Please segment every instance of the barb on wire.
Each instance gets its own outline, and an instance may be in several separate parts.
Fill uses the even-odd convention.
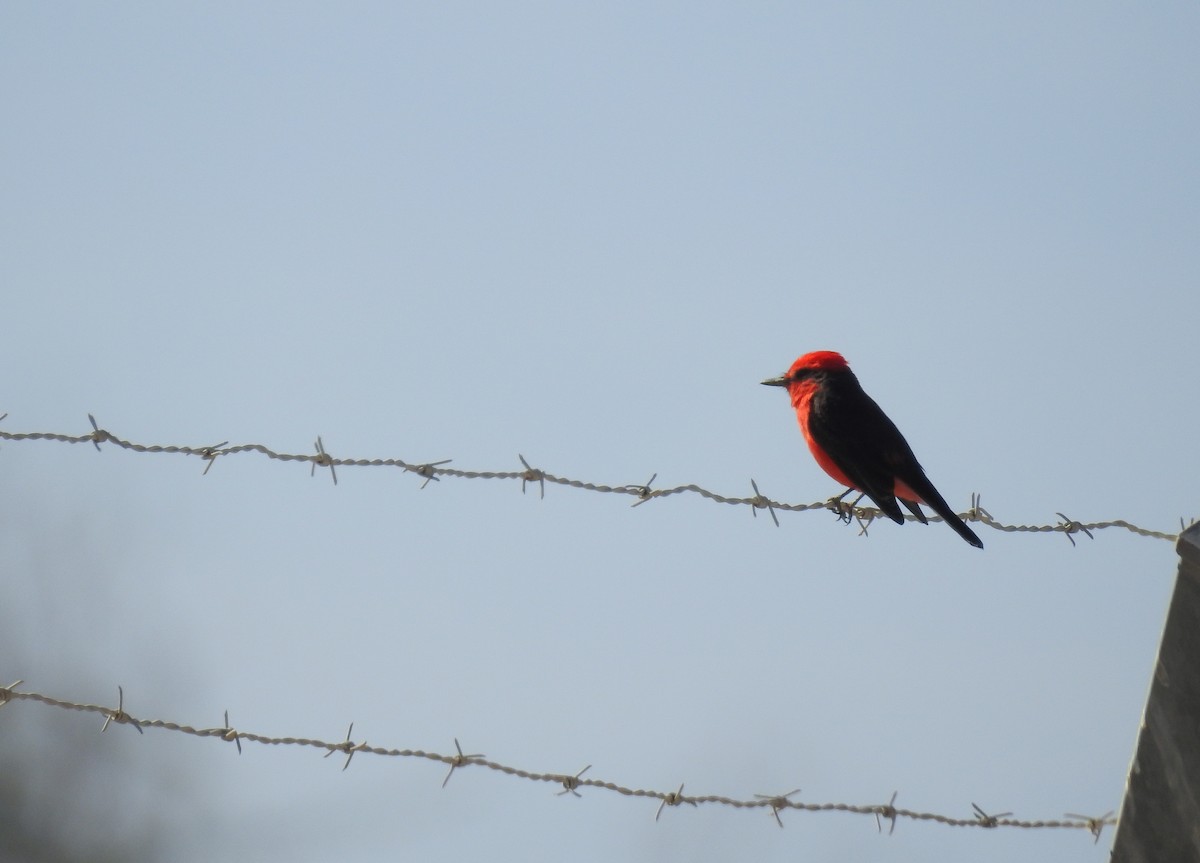
[[[325,451],[322,438],[318,436],[314,444],[317,455],[312,461],[312,468],[310,472],[310,476],[315,475],[315,471],[318,466],[327,467],[330,469],[333,482],[336,487],[338,481],[335,466],[335,460]]]
[[[754,794],[755,798],[766,802],[770,807],[770,813],[774,818],[782,830],[784,826],[779,814],[780,809],[792,807],[792,803],[789,798],[793,795],[800,793],[801,789],[798,788],[780,795],[768,795]]]
[[[148,445],[125,440],[100,427],[92,414],[87,415],[93,431],[82,436],[47,432],[17,433],[0,430],[0,439],[12,442],[43,440],[72,444],[90,442],[99,450],[101,443],[108,443],[131,452],[197,455],[206,460],[205,475],[218,456],[254,453],[272,460],[309,462],[312,475],[318,466],[329,468],[334,485],[338,483],[336,467],[399,467],[424,478],[423,489],[429,482],[448,477],[467,479],[520,480],[523,493],[530,482],[539,484],[539,497],[544,498],[547,482],[593,492],[623,494],[636,498],[633,507],[651,499],[691,493],[717,503],[750,506],[754,516],[760,508],[768,510],[774,522],[779,525],[778,511],[801,512],[830,509],[846,520],[857,519],[861,536],[881,513],[875,508],[858,506],[858,501],[847,507],[842,501],[848,492],[826,501],[803,504],[790,504],[766,498],[752,479],[753,497],[725,496],[693,484],[657,489],[651,488],[657,473],[644,485],[607,485],[559,476],[533,466],[519,453],[522,471],[472,471],[449,467],[450,459],[424,463],[410,463],[398,458],[378,459],[335,459],[325,450],[322,438],[318,436],[313,454],[293,454],[278,452],[262,444],[244,444],[229,446],[227,441],[214,446]],[[1074,534],[1082,533],[1094,539],[1093,531],[1109,528],[1121,528],[1141,536],[1175,542],[1179,534],[1149,530],[1123,520],[1083,523],[1058,514],[1060,520],[1055,524],[1033,525],[1006,524],[995,519],[981,504],[981,495],[972,494],[970,508],[961,517],[1004,532],[1033,533],[1064,533],[1074,545]],[[940,517],[931,514],[929,521],[941,521]],[[915,520],[915,516],[907,513],[906,520]]]
[[[419,465],[401,465],[405,471],[414,473],[424,478],[424,481],[419,488],[424,489],[432,481],[440,481],[440,477],[435,473],[435,469],[442,465],[451,463],[453,459],[445,459],[443,460],[426,463]]]
[[[100,452],[100,443],[108,439],[110,435],[105,431],[100,429],[93,415],[89,412],[88,417],[94,431],[89,437],[95,447],[96,451]]]
[[[628,797],[660,799],[656,821],[667,806],[714,804],[735,808],[766,808],[782,827],[779,810],[786,809],[815,813],[835,811],[874,817],[881,831],[880,817],[891,821],[902,818],[955,827],[1088,830],[1094,836],[1104,827],[1117,824],[1111,812],[1097,818],[1068,814],[1065,820],[1013,820],[1009,812],[991,816],[974,803],[975,817],[962,818],[895,807],[895,792],[888,804],[859,805],[843,803],[812,803],[790,799],[799,789],[780,795],[755,795],[750,800],[715,795],[697,796],[684,795],[684,785],[671,792],[632,788],[605,780],[583,777],[591,768],[590,764],[572,776],[556,773],[539,773],[487,760],[482,753],[465,754],[458,740],[454,738],[455,754],[448,755],[414,749],[383,748],[352,742],[353,722],[349,726],[345,740],[337,742],[308,738],[268,736],[246,731],[235,731],[230,725],[226,710],[224,727],[200,728],[168,720],[135,718],[124,711],[123,689],[118,687],[119,699],[117,708],[68,701],[35,692],[22,692],[15,689],[21,680],[0,689],[0,704],[28,701],[54,708],[97,714],[105,717],[105,728],[111,721],[132,724],[141,732],[143,728],[156,728],[171,732],[237,742],[241,752],[241,741],[272,746],[287,745],[324,750],[326,758],[338,751],[346,755],[343,771],[356,753],[386,757],[417,758],[451,765],[442,783],[443,789],[456,769],[471,764],[529,781],[551,783],[562,787],[560,794],[572,793],[579,797],[577,789],[584,786],[602,789]]]
[[[1014,814],[1011,812],[1006,812],[993,815],[987,814],[983,809],[973,802],[972,807],[975,811],[975,816],[981,827],[990,828],[994,828],[1000,825],[1004,819],[1008,818]]]
[[[769,499],[762,495],[755,480],[751,477],[751,485],[755,495],[752,499],[752,515],[756,517],[758,509],[763,508],[767,509],[776,527],[780,526],[778,518],[775,512],[774,505]]]
[[[557,793],[561,796],[569,793],[576,797],[583,797],[577,790],[581,780],[582,775],[590,769],[593,765],[589,764],[572,776],[563,775],[562,780],[563,790]]]
[[[471,763],[475,763],[474,759],[484,759],[486,756],[481,753],[471,754],[464,754],[457,738],[453,738],[457,754],[449,759],[450,767],[441,785],[444,789],[456,769]]]
[[[639,499],[630,506],[637,507],[651,499],[655,494],[651,487],[657,477],[657,473],[654,473],[646,483],[640,486],[626,486],[627,490],[637,495]]]
[[[526,483],[535,482],[539,483],[540,489],[540,499],[544,499],[545,495],[545,487],[546,477],[545,473],[540,470],[532,468],[523,455],[518,454],[520,460],[525,469],[521,475],[522,485],[522,495],[526,490]]]
[[[655,821],[658,821],[664,808],[668,806],[676,807],[686,802],[694,807],[698,807],[698,801],[683,796],[684,783],[681,783],[677,791],[668,793],[661,795],[662,800],[655,816]]]
[[[337,744],[332,744],[328,746],[329,750],[324,757],[327,758],[336,751],[346,752],[346,758],[342,770],[345,771],[348,767],[355,753],[364,750],[368,748],[366,742],[359,744],[352,743],[351,737],[354,723],[352,721],[349,725],[345,741]]]
[[[1076,544],[1072,534],[1081,531],[1089,537],[1089,539],[1095,539],[1090,529],[1081,523],[1068,518],[1062,512],[1056,513],[1061,520],[1062,529],[1074,548]]]
[[[111,722],[115,722],[125,724],[132,724],[139,734],[144,734],[139,721],[134,719],[125,712],[123,708],[123,688],[118,686],[119,699],[117,708],[106,713],[106,717],[100,733],[106,732]]]
[[[874,521],[880,511],[869,508],[855,508],[853,509],[854,517],[860,527],[859,536],[868,537],[868,530],[870,526]]]
[[[198,454],[207,462],[202,475],[206,475],[214,464],[216,459],[221,453],[221,448],[227,445],[230,441],[222,441],[224,442],[208,447],[203,447]]]
[[[878,807],[875,816],[878,832],[882,834],[882,820],[890,821],[889,836],[894,834],[897,817],[897,810],[895,806],[895,802],[898,795],[898,791],[894,791],[888,803]]]
[[[229,720],[229,713],[227,709],[224,712],[224,726],[220,728],[208,729],[204,731],[215,733],[219,735],[220,739],[234,742],[237,748],[238,754],[242,755],[242,748],[239,733],[231,727]]]
[[[1097,817],[1092,817],[1071,813],[1065,813],[1064,817],[1072,819],[1077,819],[1084,825],[1094,837],[1094,844],[1098,844],[1101,833],[1104,827],[1112,823],[1112,817],[1115,811],[1111,810],[1102,815]]]
[[[24,681],[19,679],[5,687],[0,687],[0,707],[2,707],[10,701],[16,687],[22,684]],[[0,420],[2,420],[3,416],[0,416]]]

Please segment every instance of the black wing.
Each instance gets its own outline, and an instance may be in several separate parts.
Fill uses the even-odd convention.
[[[894,493],[894,481],[898,473],[903,477],[913,472],[925,476],[911,449],[893,422],[863,390],[855,377],[849,374],[828,375],[812,398],[808,420],[809,433],[853,483],[870,498],[882,512],[898,523],[903,523],[904,519]],[[922,493],[918,486],[913,490]]]
[[[892,421],[866,393],[852,374],[838,374],[829,376],[813,397],[808,420],[809,433],[853,483],[874,501],[880,510],[899,524],[904,520],[894,492],[895,479],[900,479],[972,546],[983,548],[982,542],[952,509],[929,480],[907,442]],[[917,502],[901,501],[923,524],[928,522]]]

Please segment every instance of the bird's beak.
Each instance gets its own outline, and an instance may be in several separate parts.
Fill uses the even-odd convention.
[[[761,381],[761,385],[778,386],[785,387],[789,385],[790,382],[786,376],[781,376],[779,377],[773,378]]]

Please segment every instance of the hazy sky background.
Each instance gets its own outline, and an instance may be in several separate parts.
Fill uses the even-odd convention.
[[[938,488],[962,512],[975,491],[996,519],[1024,525],[1123,518],[1165,532],[1198,514],[1194,463],[1200,214],[1200,10],[1192,3],[1106,4],[46,4],[0,11],[0,345],[4,430],[87,433],[87,412],[117,436],[156,444],[258,443],[308,453],[318,433],[333,456],[453,460],[461,469],[518,470],[518,453],[550,472],[600,483],[698,484],[727,495],[816,502],[840,491],[809,459],[783,392],[758,386],[809,349],[839,349],[907,436]],[[247,455],[201,460],[47,443],[0,446],[2,682],[74,700],[113,704],[120,684],[132,714],[176,721],[272,734],[358,741],[450,753],[455,745],[528,770],[586,774],[628,786],[740,797],[798,789],[806,802],[880,803],[970,818],[972,804],[1034,820],[1118,809],[1175,567],[1172,544],[1110,529],[1090,540],[980,529],[982,553],[942,526],[875,524],[866,540],[822,511],[770,518],[685,495],[647,503],[550,486],[543,501],[509,481],[421,480],[394,469],[341,469],[336,489],[325,472]],[[902,820],[890,838],[863,816],[785,812],[782,831],[764,810],[670,808],[596,789],[558,798],[554,788],[468,767],[439,789],[445,767],[424,761],[338,756],[145,732],[23,703],[0,712],[0,748],[37,738],[34,771],[45,801],[77,793],[75,728],[105,757],[94,812],[61,821],[83,846],[105,830],[153,831],[167,860],[292,860],[1107,860],[1111,833],[958,829]]]

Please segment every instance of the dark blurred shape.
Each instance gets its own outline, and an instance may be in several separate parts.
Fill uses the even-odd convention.
[[[137,742],[111,732],[132,730],[118,727],[100,735],[100,726],[79,714],[74,715],[24,702],[12,702],[0,709],[0,859],[6,863],[65,863],[69,861],[143,861],[164,859],[165,823],[146,810],[144,792],[126,793],[125,785],[160,784],[144,750],[137,752]],[[20,664],[17,650],[0,634],[3,685],[12,684]]]
[[[69,861],[148,861],[177,858],[173,829],[180,810],[192,799],[189,793],[164,793],[172,781],[153,745],[131,727],[118,725],[102,734],[94,716],[44,707],[36,703],[16,701],[0,705],[0,860],[4,863],[65,863]],[[0,509],[0,658],[0,687],[25,679],[23,688],[116,702],[116,691],[104,653],[92,649],[96,620],[112,612],[113,553],[105,537],[107,522],[59,512],[35,500],[23,499]],[[122,672],[143,674],[164,661],[159,653],[143,665],[123,667]]]

